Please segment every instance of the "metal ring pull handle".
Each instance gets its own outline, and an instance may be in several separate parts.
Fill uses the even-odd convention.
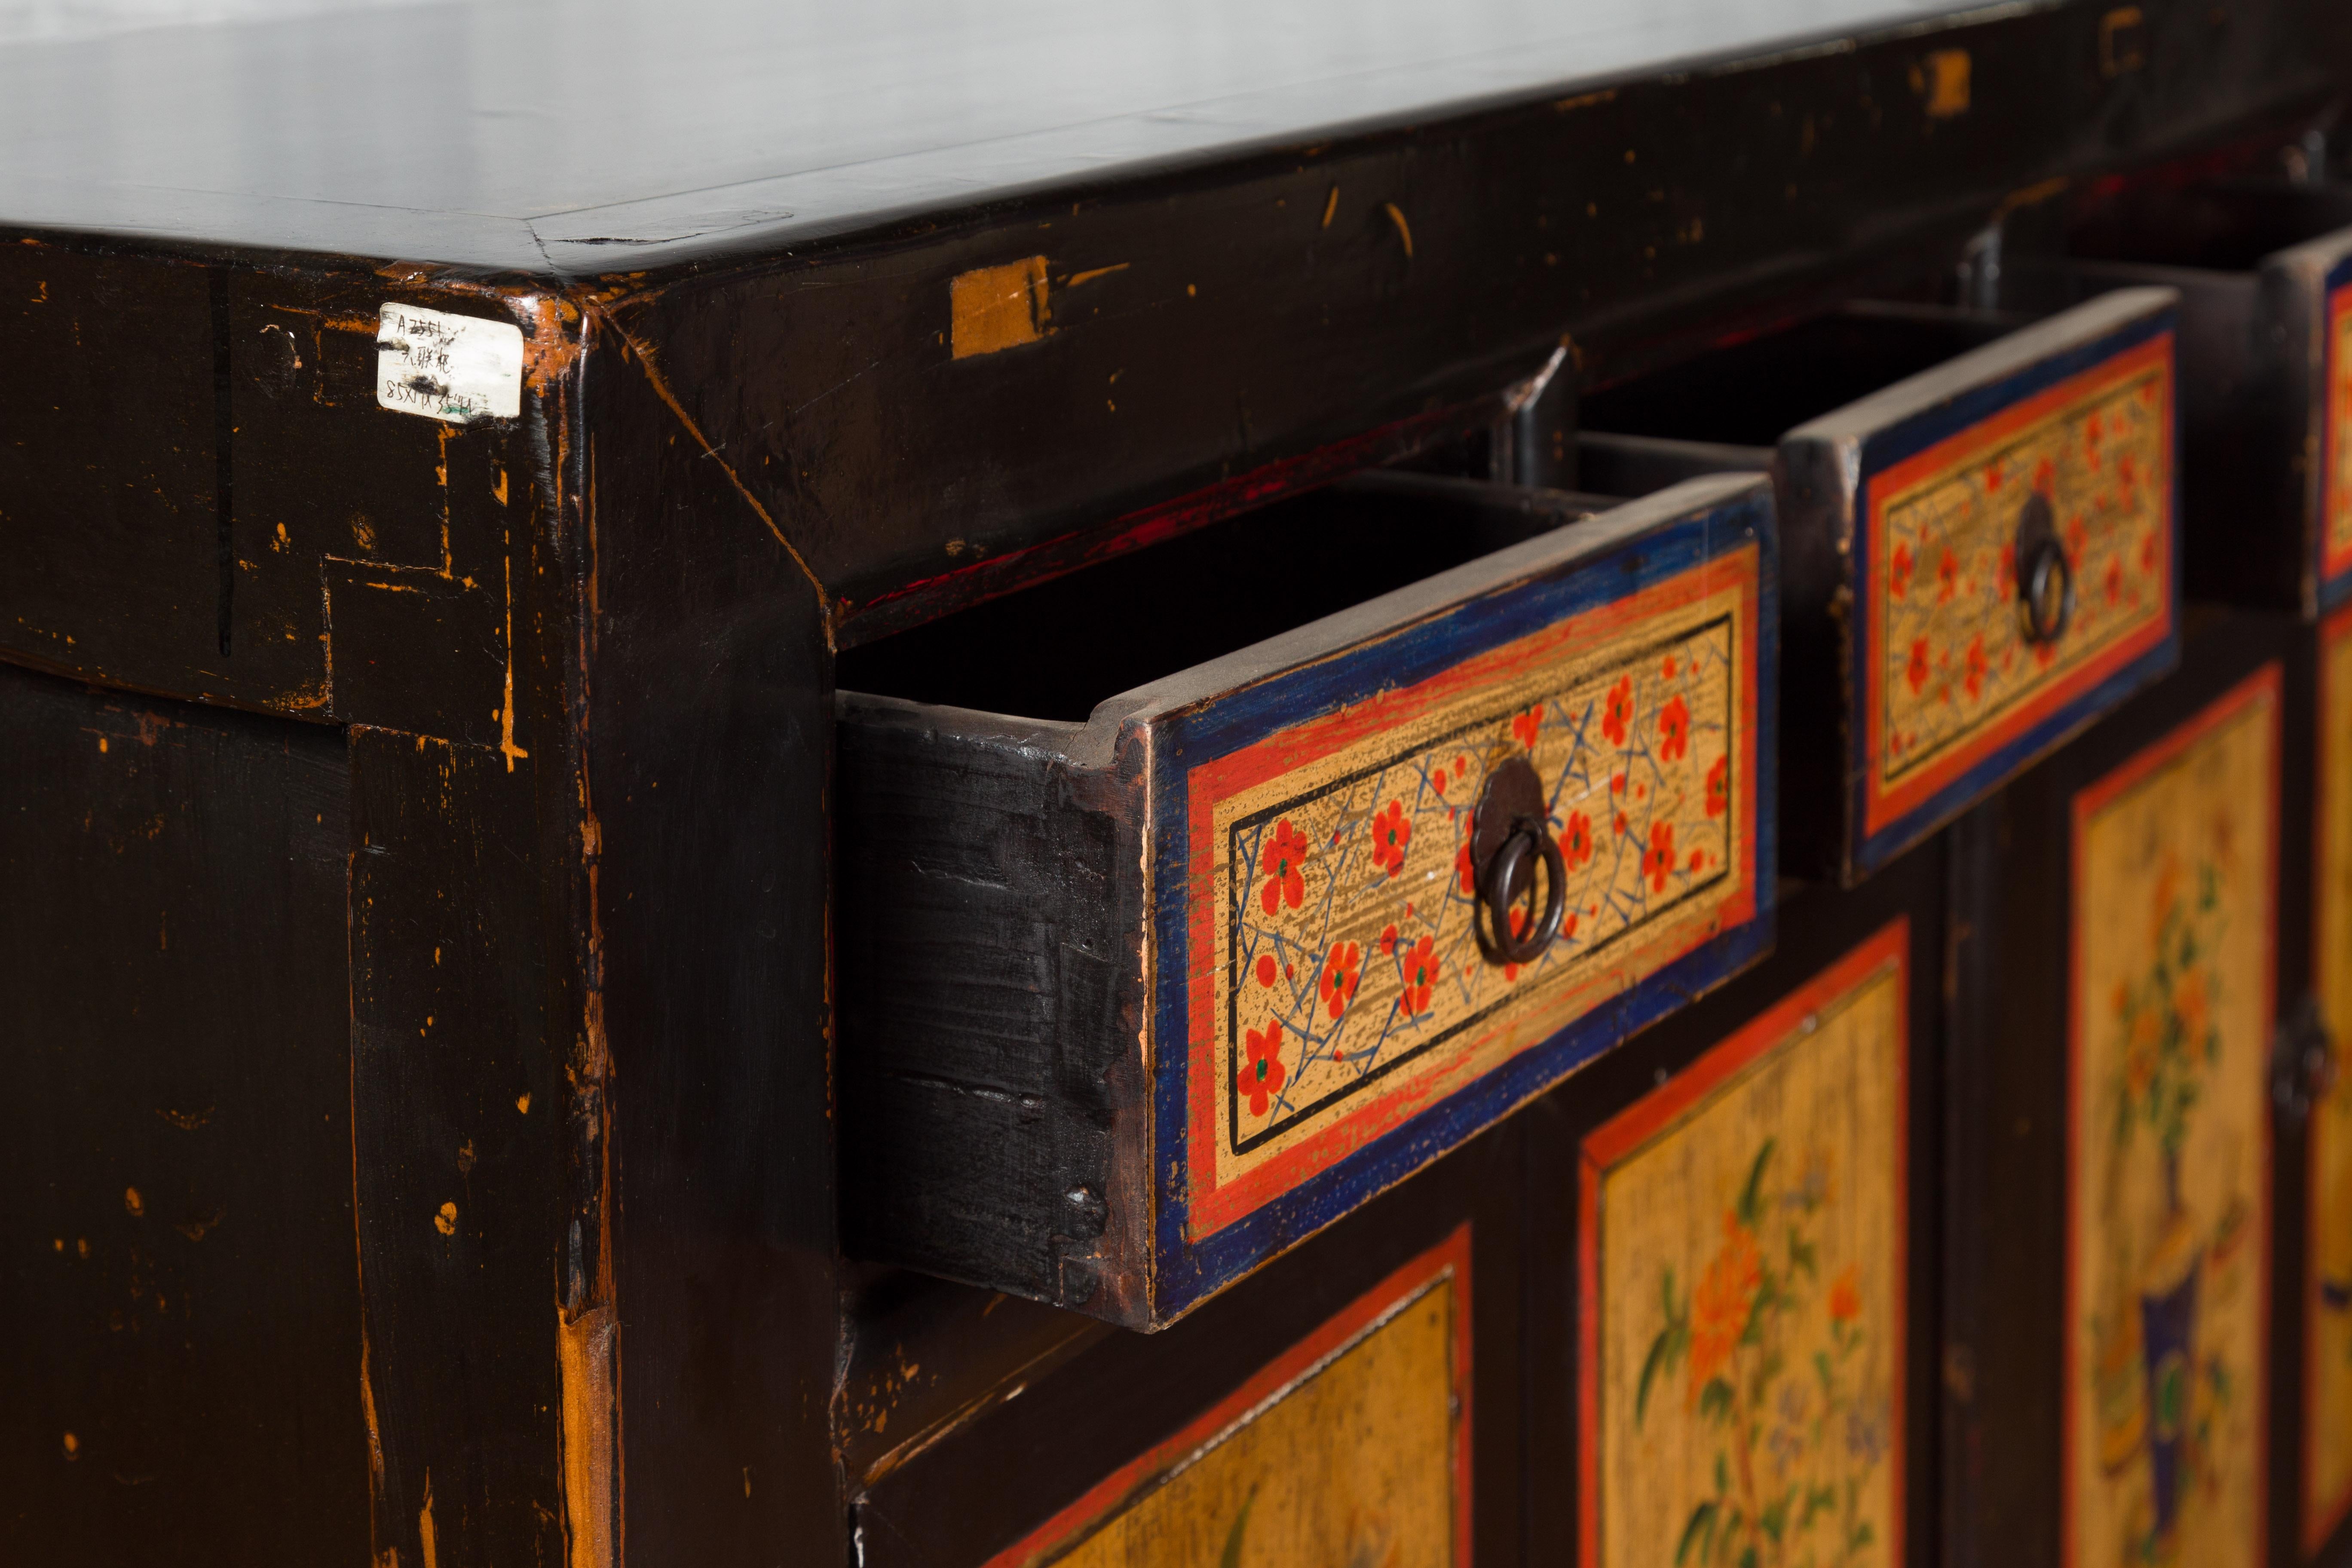
[[[1538,775],[1524,757],[1511,757],[1491,772],[1475,816],[1471,846],[1476,897],[1473,925],[1483,957],[1492,964],[1526,964],[1539,957],[1556,937],[1564,921],[1567,895],[1565,861],[1549,829],[1545,796]],[[1547,889],[1540,917],[1536,917],[1533,901],[1538,860],[1544,868]],[[1531,918],[1518,934],[1511,931],[1510,912],[1524,897]]]
[[[2013,554],[2020,608],[2021,634],[2029,644],[2053,644],[2063,632],[2075,603],[2071,563],[2057,536],[2050,501],[2038,491],[2025,502],[2016,531]]]

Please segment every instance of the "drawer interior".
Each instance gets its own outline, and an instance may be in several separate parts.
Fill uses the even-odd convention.
[[[1419,474],[1367,475],[1198,529],[1170,542],[1131,552],[841,654],[836,684],[845,690],[1037,719],[1082,721],[1106,699],[1257,642],[1603,510],[1612,502],[1591,497]]]
[[[1580,405],[1580,424],[1588,432],[1756,448],[1770,447],[1789,429],[1986,343],[2027,322],[2023,316],[1929,306],[1857,303],[1778,330],[1727,343],[1655,372],[1588,392]],[[1595,489],[1608,489],[1580,471],[1580,482]]]
[[[2253,270],[2266,256],[2352,224],[2352,187],[2265,182],[2233,182],[2185,186],[2140,186],[2076,219],[2065,240],[2069,256],[2077,259],[2239,272]]]

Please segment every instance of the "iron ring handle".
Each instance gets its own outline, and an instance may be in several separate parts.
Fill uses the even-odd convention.
[[[1527,964],[1540,956],[1558,934],[1564,920],[1566,900],[1566,869],[1562,853],[1543,823],[1522,818],[1515,822],[1508,837],[1488,859],[1480,875],[1474,926],[1483,957],[1491,964]],[[1517,937],[1511,935],[1509,919],[1513,890],[1520,879],[1527,856],[1539,853],[1546,872],[1547,894],[1542,917]]]
[[[2021,637],[2029,644],[2053,644],[2063,633],[2075,603],[2072,564],[2057,536],[2048,499],[2037,492],[2025,504],[2016,532],[2013,555],[2018,590]]]

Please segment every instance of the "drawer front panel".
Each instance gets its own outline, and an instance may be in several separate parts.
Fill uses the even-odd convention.
[[[1027,1539],[990,1560],[990,1567],[1147,1568],[1209,1563],[1468,1563],[1470,1553],[1471,1394],[1470,1234],[1466,1226],[1445,1243],[1406,1266],[1166,1442],[1115,1472]]]
[[[2320,572],[2322,601],[2334,605],[2352,591],[2352,258],[2340,263],[2328,274],[2324,340],[2323,510]]]
[[[1760,481],[1727,491],[1738,500],[1680,517],[1572,566],[1534,574],[1337,655],[1153,723],[1158,1062],[1155,1076],[1162,1143],[1156,1229],[1162,1307],[1198,1298],[1452,1146],[1627,1034],[1755,958],[1769,942],[1772,746],[1776,589],[1769,505]],[[1564,877],[1559,935],[1528,963],[1492,963],[1481,952],[1470,832],[1488,776],[1505,764],[1534,767]]]
[[[1906,1307],[1908,923],[1899,919],[1584,1140],[1580,1184],[1580,1561],[1607,1568],[1687,1561],[1903,1561]]]
[[[1195,977],[1194,1048],[1204,1056],[1192,1135],[1214,1163],[1195,1173],[1194,1227],[1212,1231],[1571,1020],[1753,910],[1756,552],[1697,566],[1631,599],[1566,620],[1420,684],[1272,737],[1192,773],[1194,868],[1214,891],[1200,907],[1193,941],[1217,961]],[[1475,936],[1470,828],[1491,768],[1512,757],[1530,759],[1543,783],[1570,888],[1560,939],[1528,966],[1486,963]]]
[[[2263,1559],[2270,1146],[2269,1068],[2280,733],[2280,669],[2273,664],[2074,798],[2069,1069],[2069,1218],[2065,1271],[2063,1515],[2068,1560],[2258,1564]]]
[[[1907,819],[1937,816],[2069,721],[2087,716],[2086,698],[2166,641],[2175,626],[2174,418],[2170,332],[2117,352],[1870,473],[1864,485],[1867,605],[1859,682],[1866,728],[1861,821],[1865,843],[1895,837]],[[2022,516],[2044,506],[2071,571],[2074,607],[2054,639],[2029,641],[2019,608],[2016,545]]]
[[[2352,608],[2323,622],[2319,640],[2318,807],[2314,960],[2317,994],[2336,1045],[2337,1070],[2327,1090],[2314,1100],[2309,1121],[2309,1185],[2306,1227],[2303,1531],[2305,1555],[2315,1554],[2352,1510],[2352,1080],[2343,1069],[2352,1041]]]

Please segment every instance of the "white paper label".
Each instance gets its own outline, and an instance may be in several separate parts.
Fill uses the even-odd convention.
[[[460,424],[481,418],[513,418],[520,414],[524,341],[520,328],[511,322],[447,313],[389,302],[380,308],[376,397],[381,407]]]

